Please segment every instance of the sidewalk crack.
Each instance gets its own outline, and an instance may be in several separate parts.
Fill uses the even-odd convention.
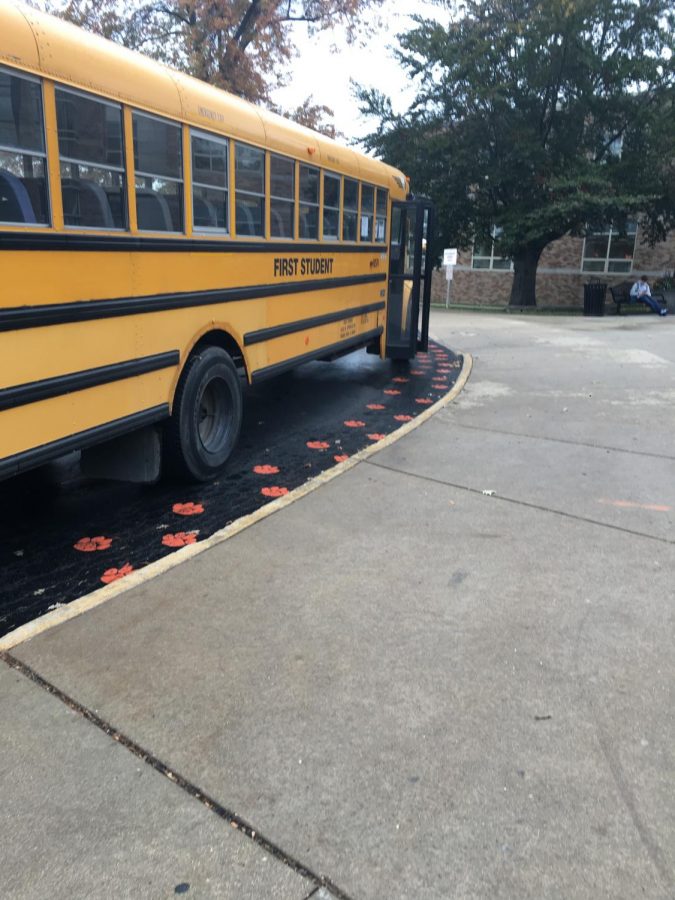
[[[675,545],[675,540],[654,535],[617,525],[574,514],[550,507],[498,494],[495,492],[490,494],[489,499],[508,503],[539,511],[545,512],[575,521],[593,525],[631,535],[666,544],[670,546]],[[373,466],[399,475],[403,475],[427,482],[461,490],[480,496],[485,496],[485,491],[460,484],[409,471],[405,469],[392,467],[379,462],[374,462],[371,458],[363,461],[365,465]]]
[[[239,831],[299,875],[313,882],[315,886],[308,896],[315,894],[321,887],[325,887],[337,900],[351,900],[348,894],[339,888],[326,877],[318,874],[278,846],[239,816],[227,808],[182,775],[118,730],[91,710],[75,700],[10,653],[0,650],[0,660],[61,701],[69,708],[80,715],[130,752],[181,789],[235,829]]]
[[[638,450],[633,450],[589,442],[579,441],[543,435],[535,435],[525,432],[518,432],[507,430],[467,424],[454,420],[453,425],[457,427],[488,433],[505,435],[564,444],[601,450],[607,450],[612,452],[673,461],[675,457],[670,455]]]

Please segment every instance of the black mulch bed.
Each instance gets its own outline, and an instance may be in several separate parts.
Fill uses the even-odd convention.
[[[240,442],[221,479],[206,485],[166,482],[151,486],[83,479],[76,456],[0,484],[0,636],[57,606],[65,604],[174,551],[177,547],[205,539],[226,525],[295,488],[409,421],[450,390],[461,370],[462,358],[438,344],[430,344],[429,354],[421,354],[409,364],[396,364],[359,352],[332,363],[312,363],[246,393],[244,423]]]

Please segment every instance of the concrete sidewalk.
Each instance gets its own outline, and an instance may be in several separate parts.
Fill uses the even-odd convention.
[[[474,353],[474,373],[462,396],[415,432],[308,496],[183,565],[15,649],[0,666],[3,887],[7,897],[103,897],[362,898],[672,898],[675,894],[675,718],[673,714],[675,602],[675,326],[668,320],[520,318],[438,313],[431,328],[450,348]]]

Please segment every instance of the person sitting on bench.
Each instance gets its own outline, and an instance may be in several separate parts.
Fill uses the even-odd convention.
[[[630,296],[635,300],[646,303],[655,313],[663,316],[667,315],[667,309],[660,306],[656,300],[652,298],[647,276],[643,275],[633,286],[630,291]]]

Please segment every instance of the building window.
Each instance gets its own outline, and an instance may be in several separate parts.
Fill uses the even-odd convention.
[[[194,230],[228,232],[228,141],[193,132],[191,136],[192,164],[193,224]]]
[[[339,240],[339,234],[340,199],[341,183],[341,177],[324,173],[324,197],[323,220],[323,236],[324,240]]]
[[[502,229],[494,225],[491,230],[491,240],[483,243],[477,240],[474,243],[472,261],[472,269],[500,270],[510,270],[513,264],[509,258],[500,256],[495,254],[495,240],[502,234]]]
[[[294,238],[295,188],[295,164],[293,160],[283,157],[270,155],[270,183],[271,189],[270,206],[271,222],[271,237]]]
[[[235,168],[236,231],[238,236],[264,237],[265,233],[265,155],[264,151],[247,145],[236,143]]]
[[[183,231],[183,197],[182,134],[180,126],[153,117],[133,112],[133,133],[137,216],[139,230],[177,232]]]
[[[301,165],[299,178],[300,198],[300,238],[313,239],[318,239],[319,193],[319,186],[320,170]]]
[[[632,269],[637,230],[637,222],[628,222],[624,232],[613,226],[606,226],[597,230],[589,230],[585,238],[582,256],[582,271],[598,273],[629,273]]]
[[[0,221],[15,224],[49,224],[49,212],[46,173],[46,159],[41,85],[38,81],[10,74],[0,69]]]
[[[358,182],[344,178],[343,221],[342,237],[344,241],[357,241],[358,202]]]

